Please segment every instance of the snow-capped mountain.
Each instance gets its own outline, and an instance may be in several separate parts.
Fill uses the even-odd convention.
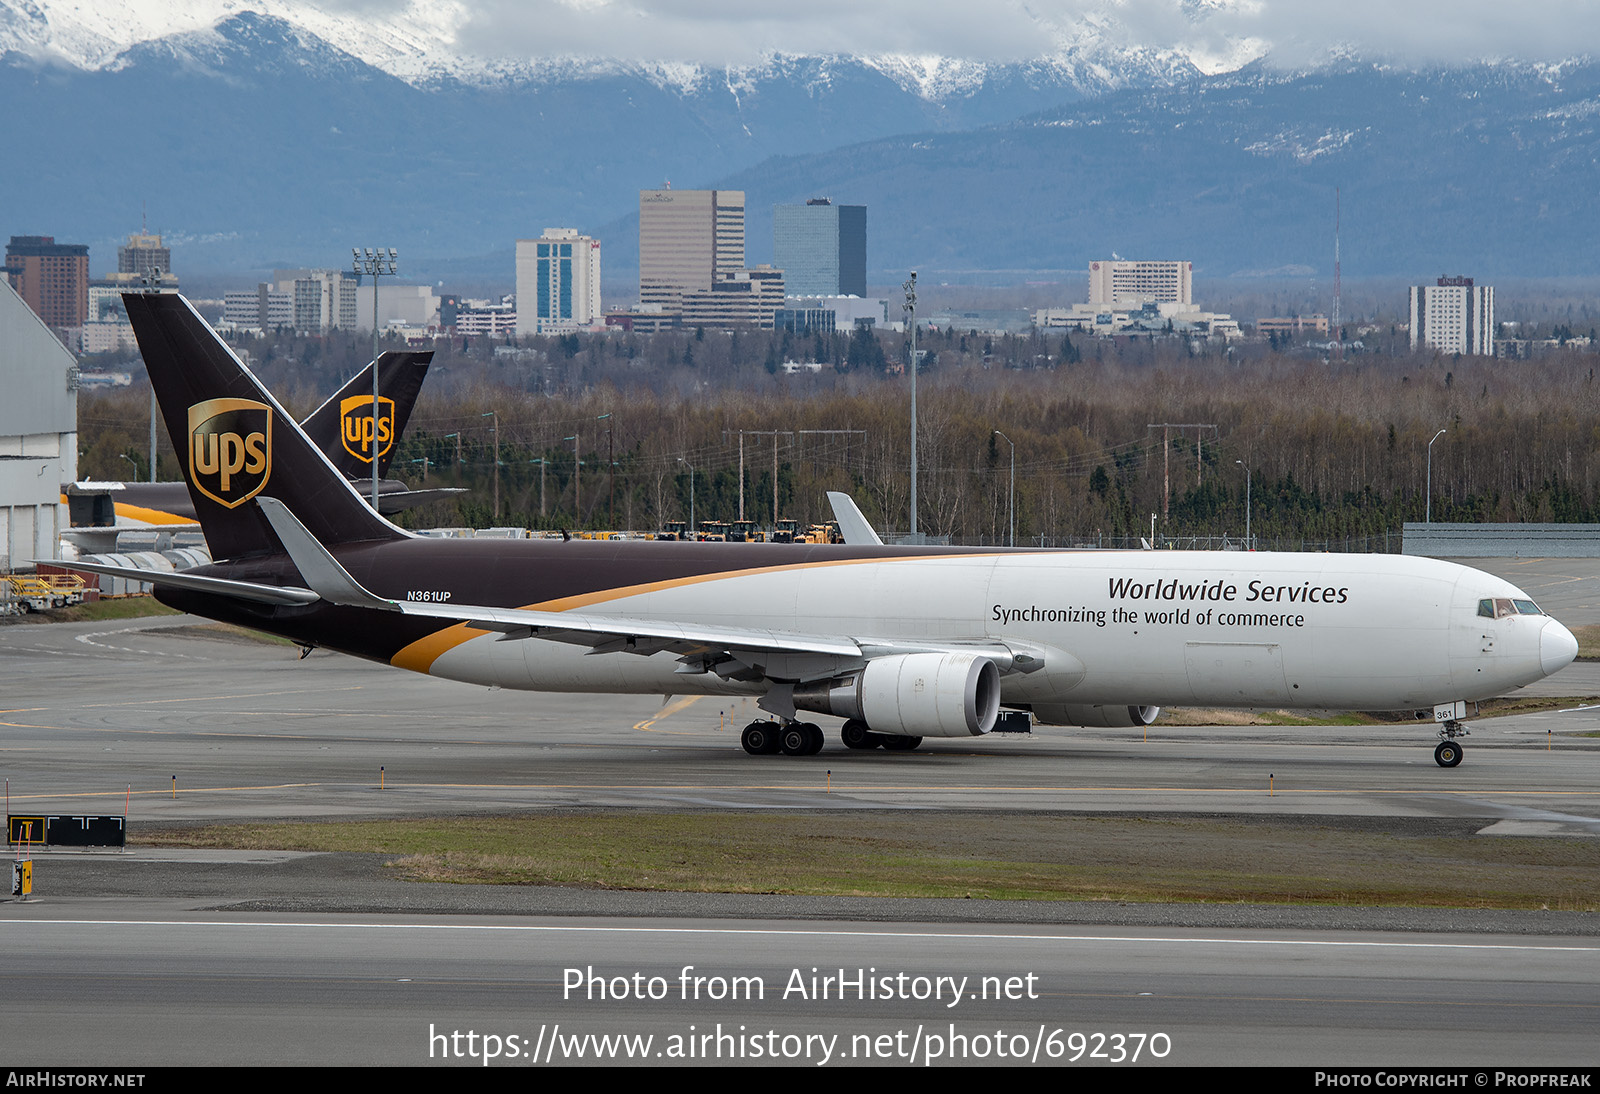
[[[89,71],[116,68],[134,46],[179,36],[201,42],[227,20],[250,13],[308,34],[384,73],[419,86],[446,79],[481,85],[503,81],[547,83],[595,77],[643,76],[660,86],[694,94],[715,83],[750,85],[777,78],[798,60],[816,56],[838,63],[849,57],[930,102],[971,94],[1012,68],[1024,68],[1033,81],[1070,86],[1086,92],[1233,70],[1262,55],[1267,46],[1258,40],[1205,34],[1178,46],[1155,47],[1134,43],[1111,2],[1072,21],[1031,14],[1026,21],[1038,46],[1028,56],[1006,65],[938,53],[907,53],[868,49],[852,55],[835,50],[804,52],[756,51],[757,56],[720,64],[649,58],[630,60],[568,52],[521,54],[504,44],[486,53],[486,14],[462,0],[405,0],[401,3],[355,5],[324,0],[120,0],[115,4],[86,4],[78,0],[0,0],[0,50]],[[1233,0],[1189,0],[1181,10],[1199,28],[1212,10]],[[616,12],[619,23],[630,13]]]
[[[558,225],[602,233],[607,280],[625,280],[635,252],[637,191],[664,183],[746,190],[749,261],[770,258],[770,205],[824,195],[869,206],[869,266],[874,273],[1076,270],[1109,251],[1188,257],[1209,274],[1330,266],[1332,190],[1344,191],[1346,276],[1476,269],[1486,275],[1596,275],[1593,172],[1600,159],[1600,65],[1491,63],[1422,72],[1349,60],[1294,73],[1239,61],[1261,53],[1262,43],[1210,33],[1193,48],[1136,46],[1105,19],[1042,27],[1039,56],[1006,64],[904,54],[771,53],[743,64],[483,57],[468,50],[472,12],[462,3],[207,0],[88,5],[56,0],[0,0],[0,83],[13,155],[0,179],[1,234],[48,234],[89,245],[95,274],[147,208],[150,227],[169,236],[176,270],[255,271],[281,266],[339,265],[351,244],[402,246],[408,276],[435,279],[466,271],[509,281],[512,243]],[[1198,25],[1236,0],[1181,0]]]

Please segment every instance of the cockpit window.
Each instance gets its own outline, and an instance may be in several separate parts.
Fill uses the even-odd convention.
[[[1524,599],[1494,598],[1478,601],[1478,616],[1485,618],[1498,619],[1510,617],[1518,614],[1533,615],[1545,615],[1534,601]]]

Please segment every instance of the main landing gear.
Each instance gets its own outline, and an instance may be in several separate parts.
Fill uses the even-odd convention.
[[[775,722],[757,721],[749,724],[741,734],[741,743],[746,752],[753,755],[769,755],[782,751],[785,755],[798,756],[814,755],[822,750],[825,738],[821,728],[812,723],[792,722],[781,725]]]
[[[922,742],[922,736],[905,736],[877,733],[870,730],[866,723],[857,719],[850,719],[841,729],[841,739],[848,748],[854,749],[869,750],[880,746],[889,751],[907,751],[916,749]]]
[[[792,756],[813,756],[822,750],[825,738],[822,729],[813,723],[756,721],[749,724],[742,732],[741,743],[745,751],[752,755],[771,755],[779,752]],[[853,719],[846,722],[841,731],[841,740],[850,749],[866,750],[880,747],[890,751],[910,751],[919,747],[923,739],[919,736],[901,736],[871,732],[863,721]]]
[[[1435,761],[1440,767],[1451,768],[1459,765],[1463,759],[1464,749],[1457,739],[1471,732],[1459,721],[1452,719],[1442,723],[1439,734],[1443,739],[1436,747],[1434,754]]]

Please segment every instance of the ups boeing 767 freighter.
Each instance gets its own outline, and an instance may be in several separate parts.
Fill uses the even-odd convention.
[[[842,740],[852,748],[915,749],[925,737],[972,737],[992,730],[1002,708],[1031,712],[1040,723],[1097,728],[1150,723],[1162,705],[1432,711],[1440,724],[1436,760],[1448,768],[1459,763],[1466,705],[1527,684],[1565,667],[1578,652],[1574,636],[1511,583],[1467,567],[1423,558],[1326,554],[1122,552],[572,540],[443,540],[414,537],[373,512],[185,300],[175,295],[129,295],[126,306],[216,563],[176,574],[128,574],[156,582],[158,598],[176,608],[418,672],[477,684],[535,691],[753,696],[772,717],[743,730],[746,751],[800,755],[820,750],[824,733],[803,712],[843,717]]]

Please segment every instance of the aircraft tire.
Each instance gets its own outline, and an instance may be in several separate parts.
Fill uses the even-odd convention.
[[[850,749],[866,750],[878,747],[882,742],[879,736],[871,732],[866,723],[858,719],[852,719],[845,722],[840,732],[841,741]]]
[[[779,750],[779,739],[774,725],[769,722],[758,721],[750,723],[742,732],[741,743],[745,751],[752,755],[766,755],[774,753]]]
[[[821,728],[813,723],[802,723],[802,729],[806,732],[808,743],[805,755],[815,755],[821,752],[825,744],[825,736]]]
[[[922,744],[923,738],[919,736],[882,735],[882,747],[891,751],[913,751]]]
[[[793,723],[782,728],[779,732],[778,738],[781,750],[785,755],[794,756],[802,756],[810,754],[809,750],[811,742],[810,735],[806,732],[804,723]]]
[[[1457,742],[1448,740],[1440,743],[1436,748],[1434,754],[1436,762],[1440,767],[1451,768],[1459,765],[1463,757],[1463,749]]]

